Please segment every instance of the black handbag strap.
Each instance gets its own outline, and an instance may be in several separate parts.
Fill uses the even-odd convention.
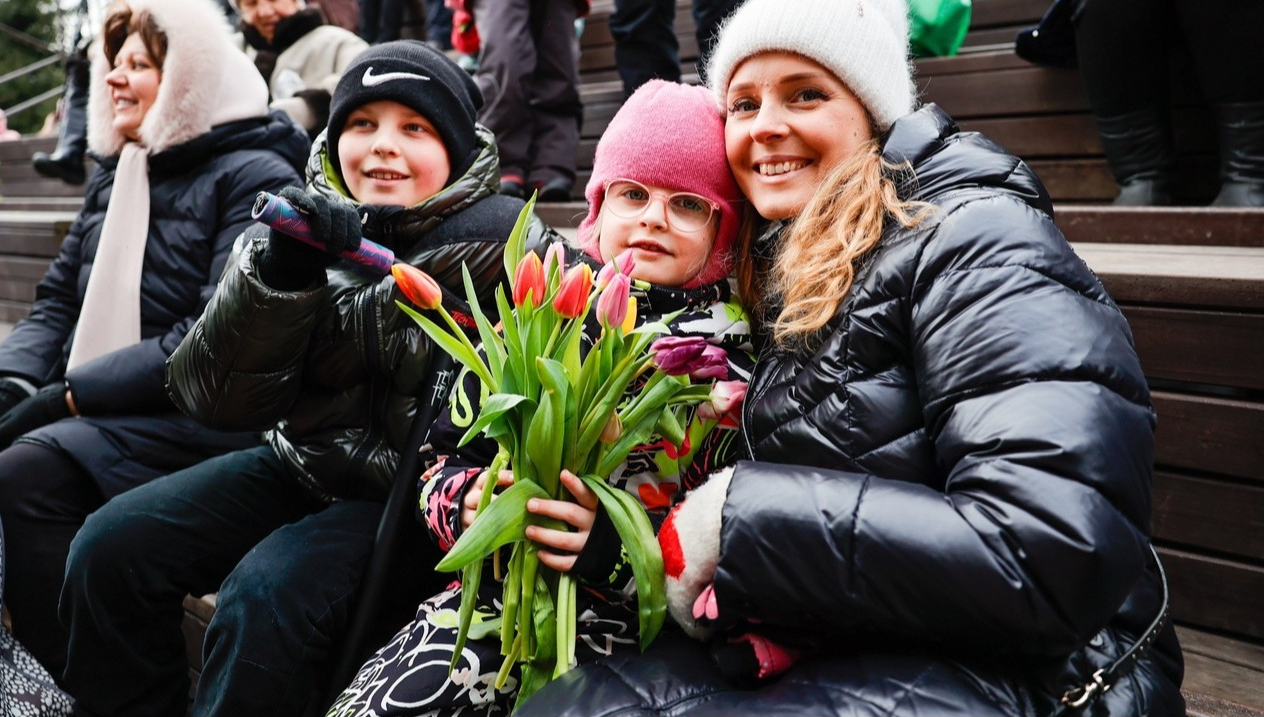
[[[1166,623],[1169,614],[1170,594],[1165,572],[1157,553],[1151,543],[1150,549],[1158,569],[1162,590],[1162,601],[1158,614],[1133,646],[1114,662],[1107,666],[1094,672],[1088,681],[1067,691],[1050,717],[1060,717],[1078,712],[1099,696],[1110,690],[1116,682],[1132,670],[1140,659],[1146,654]]]

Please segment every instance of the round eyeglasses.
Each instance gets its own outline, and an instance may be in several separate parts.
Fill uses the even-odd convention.
[[[695,232],[706,226],[710,221],[715,209],[711,201],[699,195],[686,192],[667,193],[653,191],[641,183],[626,179],[615,179],[608,184],[605,191],[604,207],[617,216],[627,219],[637,219],[645,212],[656,197],[665,199],[667,209],[666,216],[669,227],[681,232]]]

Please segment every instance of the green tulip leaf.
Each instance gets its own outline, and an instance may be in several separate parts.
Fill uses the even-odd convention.
[[[580,478],[597,496],[619,535],[632,567],[637,591],[640,645],[643,652],[660,632],[666,616],[665,574],[661,549],[644,507],[628,492],[610,486],[605,480],[593,475],[585,475]]]
[[[461,535],[451,549],[437,565],[435,569],[441,572],[452,572],[459,570],[484,557],[500,546],[525,539],[524,533],[527,522],[526,502],[533,498],[549,498],[543,489],[532,481],[516,482],[496,497]]]
[[[531,403],[528,398],[519,394],[496,393],[491,395],[482,403],[477,418],[458,442],[458,446],[464,446],[474,437],[482,432],[506,413],[523,403]],[[496,438],[489,433],[492,438]]]

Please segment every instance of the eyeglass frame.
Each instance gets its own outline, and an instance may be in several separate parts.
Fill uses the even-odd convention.
[[[655,199],[662,197],[666,210],[663,215],[668,228],[685,233],[695,233],[707,227],[720,209],[717,203],[697,193],[684,191],[677,191],[669,194],[659,191],[652,190],[642,182],[626,178],[615,178],[607,182],[602,194],[603,200],[603,208],[609,208],[608,195],[612,187],[620,183],[624,183],[634,185],[645,191],[649,198],[643,208],[634,215],[624,215],[610,208],[614,216],[625,219],[638,219],[645,214]],[[676,197],[681,195],[701,200],[710,209],[707,217],[700,225],[694,228],[678,227],[672,223],[671,200]]]

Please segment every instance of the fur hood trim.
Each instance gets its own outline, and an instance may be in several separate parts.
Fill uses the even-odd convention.
[[[134,11],[147,9],[167,36],[168,49],[156,100],[147,113],[138,132],[140,140],[151,154],[161,152],[205,134],[214,126],[244,119],[266,117],[268,113],[268,92],[266,84],[248,58],[232,44],[232,34],[226,18],[212,0],[125,0]],[[118,156],[127,139],[113,127],[114,112],[106,79],[110,69],[104,54],[102,42],[99,38],[93,45],[89,105],[89,147],[100,156]]]

